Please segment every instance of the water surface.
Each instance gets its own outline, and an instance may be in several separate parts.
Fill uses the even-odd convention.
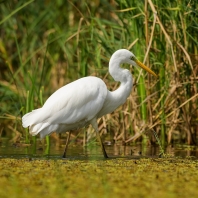
[[[54,142],[51,142],[49,149],[44,143],[39,142],[35,145],[31,144],[14,144],[10,143],[8,139],[4,138],[6,139],[1,139],[0,148],[0,158],[20,158],[27,157],[31,158],[33,157],[38,158],[61,159],[64,149],[64,142],[58,145]],[[113,144],[105,144],[106,151],[110,159],[111,158],[129,158],[134,159],[146,157],[147,158],[159,158],[160,150],[159,146],[150,146],[152,145],[147,146],[140,144],[129,145]],[[68,147],[67,156],[68,159],[103,159],[103,157],[100,146],[96,143],[85,146],[81,144],[77,143],[70,143]],[[170,145],[164,148],[165,154],[170,155],[174,157],[183,157],[181,158],[189,157],[193,157],[198,159],[198,147],[185,145]]]

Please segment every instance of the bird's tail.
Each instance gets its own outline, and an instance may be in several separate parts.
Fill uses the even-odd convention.
[[[29,126],[39,123],[39,118],[43,118],[42,117],[43,112],[42,114],[42,108],[38,108],[40,109],[33,110],[32,112],[25,114],[22,118],[22,125],[25,129],[26,128]]]
[[[41,138],[45,137],[45,136],[50,134],[52,131],[56,131],[58,129],[58,125],[54,124],[51,124],[46,121],[47,117],[48,116],[46,111],[45,111],[41,108],[37,109],[32,111],[32,112],[25,114],[22,118],[22,126],[25,128],[29,127],[29,133],[33,136],[37,135],[39,132]]]
[[[46,135],[50,135],[51,133],[57,129],[57,125],[52,125],[49,123],[38,123],[40,124],[31,125],[29,128],[29,133],[33,136],[38,135],[36,134],[40,133],[40,137],[41,139],[45,137]]]

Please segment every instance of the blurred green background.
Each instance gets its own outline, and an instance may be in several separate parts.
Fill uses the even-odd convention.
[[[198,30],[198,5],[196,1],[180,0],[171,1],[167,0],[163,1],[151,0],[140,1],[130,0],[107,0],[79,1],[59,0],[55,1],[49,0],[26,1],[18,0],[0,1],[0,129],[1,137],[9,137],[16,141],[25,141],[22,137],[31,138],[21,125],[21,118],[25,113],[42,106],[45,101],[55,90],[68,83],[84,76],[91,75],[97,76],[103,79],[111,91],[119,86],[108,73],[108,62],[113,52],[121,48],[129,49],[142,61],[159,75],[158,79],[146,73],[141,74],[137,68],[126,67],[132,71],[134,78],[134,87],[130,96],[125,104],[113,113],[98,121],[102,134],[110,134],[115,141],[123,141],[129,143],[133,141],[145,141],[151,143],[156,141],[152,134],[153,130],[157,132],[163,144],[168,143],[178,143],[196,144],[198,136],[198,123],[197,94],[198,82],[197,76],[198,70],[197,40]]]

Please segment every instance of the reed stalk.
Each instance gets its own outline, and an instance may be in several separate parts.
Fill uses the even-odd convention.
[[[9,121],[19,131],[24,134],[26,141],[30,141],[28,134],[21,126],[19,114],[23,114],[40,107],[53,92],[64,85],[83,76],[94,75],[103,78],[109,89],[114,91],[119,85],[108,74],[108,61],[112,53],[119,48],[128,48],[141,60],[145,57],[144,63],[157,73],[160,78],[156,79],[144,73],[139,73],[136,69],[132,70],[136,85],[131,96],[133,100],[129,99],[127,103],[112,114],[105,117],[108,131],[114,136],[121,138],[120,133],[116,128],[123,123],[127,128],[125,136],[126,140],[140,141],[137,131],[143,121],[148,125],[148,134],[154,130],[159,134],[162,143],[185,142],[189,144],[196,144],[198,135],[197,130],[197,106],[198,102],[197,95],[198,86],[197,79],[197,42],[197,6],[196,1],[174,1],[166,0],[162,2],[156,0],[136,1],[132,0],[120,1],[95,1],[88,3],[65,1],[61,0],[56,2],[48,1],[42,4],[38,1],[18,2],[10,0],[1,2],[0,11],[1,18],[0,23],[1,36],[0,41],[0,100],[1,104],[0,115],[1,123],[5,123],[2,134],[11,134],[10,129],[5,125]],[[11,120],[12,116],[16,117],[15,121]],[[123,119],[118,119],[121,114]]]

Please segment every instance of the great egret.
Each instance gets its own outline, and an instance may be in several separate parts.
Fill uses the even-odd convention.
[[[115,81],[119,81],[121,83],[118,89],[114,91],[109,91],[107,88],[105,83],[99,78],[92,76],[81,78],[60,88],[48,98],[43,107],[26,114],[22,118],[22,124],[24,128],[29,127],[30,134],[34,136],[40,133],[40,137],[42,138],[55,131],[59,133],[69,131],[69,134],[67,138],[65,149],[63,157],[66,157],[66,151],[70,136],[71,130],[77,129],[91,124],[96,133],[101,145],[103,154],[106,159],[108,157],[106,153],[105,148],[100,137],[97,123],[97,119],[106,114],[113,112],[116,108],[125,103],[131,91],[133,83],[131,74],[129,70],[119,67],[123,63],[127,63],[135,66],[139,66],[155,76],[157,76],[154,72],[139,61],[137,59],[133,53],[125,49],[120,49],[115,52],[110,59],[109,66],[109,72]]]

